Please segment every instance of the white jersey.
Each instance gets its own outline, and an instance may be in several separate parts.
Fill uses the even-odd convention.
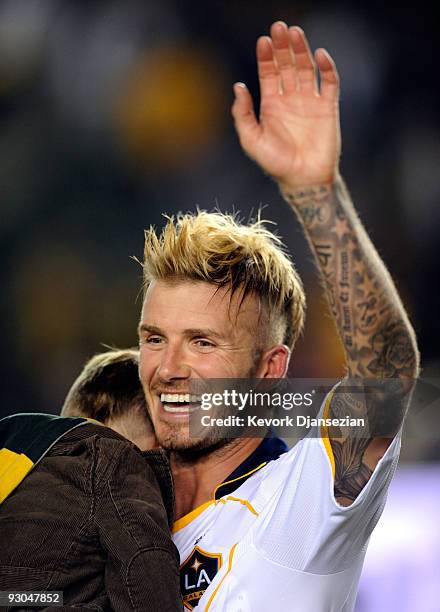
[[[175,522],[174,541],[180,553],[181,565],[181,585],[185,610],[240,612],[257,612],[271,610],[278,612],[348,612],[353,610],[360,574],[369,537],[382,512],[388,487],[397,463],[400,446],[400,433],[393,441],[374,471],[369,481],[351,506],[341,507],[334,498],[334,462],[328,438],[307,437],[277,459],[255,468],[252,474],[237,479],[235,490],[203,505]]]

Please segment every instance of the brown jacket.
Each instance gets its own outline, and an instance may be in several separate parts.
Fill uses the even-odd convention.
[[[183,609],[179,593],[178,556],[168,530],[172,520],[173,489],[170,470],[165,455],[160,451],[142,452],[109,428],[87,423],[64,434],[0,506],[0,591],[12,590],[39,591],[43,590],[64,591],[64,605],[47,610],[98,610],[174,612]]]

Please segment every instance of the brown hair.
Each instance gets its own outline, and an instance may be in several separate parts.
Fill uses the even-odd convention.
[[[268,341],[275,344],[284,343],[292,348],[303,329],[305,314],[305,295],[301,281],[279,238],[263,226],[264,222],[260,218],[248,225],[241,224],[234,215],[199,211],[195,214],[179,214],[175,217],[167,217],[168,221],[159,237],[153,227],[145,232],[144,273],[144,290],[154,280],[192,280],[205,281],[221,287],[229,287],[232,294],[239,289],[242,301],[249,293],[254,293],[259,297],[264,313],[268,318]]]
[[[139,354],[137,350],[128,349],[124,350],[111,350],[96,355],[87,361],[82,371],[73,384],[67,395],[60,416],[81,416],[94,419],[104,423],[110,419],[122,416],[132,408],[146,405],[138,371]],[[145,413],[147,417],[147,410],[145,406]]]

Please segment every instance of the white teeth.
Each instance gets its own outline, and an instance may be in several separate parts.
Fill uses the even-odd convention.
[[[165,412],[172,413],[188,414],[194,412],[196,409],[196,407],[192,406],[193,407],[185,406],[180,407],[176,406],[171,406],[167,404],[163,405]]]
[[[190,394],[170,394],[162,393],[160,397],[161,402],[172,403],[187,403],[200,402],[199,396]]]
[[[187,415],[198,409],[198,405],[193,405],[200,403],[201,397],[192,394],[162,393],[160,397],[165,412],[172,413],[179,413],[183,415]],[[185,405],[179,406],[175,406],[179,403],[185,403]]]

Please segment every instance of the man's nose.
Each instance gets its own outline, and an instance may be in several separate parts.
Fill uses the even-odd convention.
[[[182,379],[189,378],[190,374],[190,367],[185,358],[185,352],[183,347],[169,344],[162,353],[162,356],[159,368],[157,373],[162,380],[166,382],[176,379]]]

